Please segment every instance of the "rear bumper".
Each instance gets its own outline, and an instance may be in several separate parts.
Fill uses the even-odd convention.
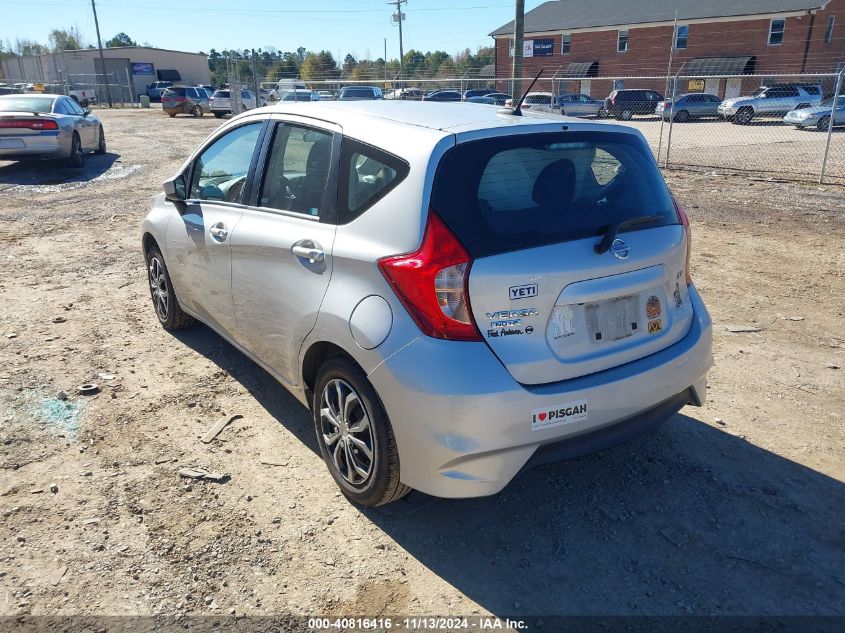
[[[58,132],[54,134],[43,134],[12,138],[4,137],[0,143],[0,159],[13,160],[23,158],[68,158],[70,153],[70,138],[65,138]]]
[[[528,386],[517,383],[484,343],[459,343],[421,337],[383,362],[368,376],[381,398],[392,423],[399,450],[402,483],[435,496],[459,498],[490,495],[498,492],[534,457],[546,460],[555,452],[565,458],[608,447],[645,432],[670,417],[686,403],[701,404],[706,396],[706,375],[712,364],[712,326],[708,312],[694,288],[689,289],[696,316],[688,334],[675,344],[645,358],[590,375],[547,385]],[[553,410],[580,401],[587,404],[587,417],[552,428],[532,429],[533,411],[544,409]]]

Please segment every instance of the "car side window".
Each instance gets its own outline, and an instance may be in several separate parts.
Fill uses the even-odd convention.
[[[344,138],[341,151],[340,172],[341,177],[339,196],[339,224],[345,224],[358,217],[384,197],[401,182],[409,172],[409,164],[402,159],[382,150],[353,139]]]
[[[196,90],[192,88],[188,88],[187,91],[189,97],[194,98],[198,98],[198,95]]]
[[[77,116],[83,116],[84,112],[82,108],[75,101],[71,99],[72,100],[65,100],[66,106],[70,108],[70,112],[69,114]]]
[[[65,102],[65,99],[57,99],[53,109],[55,113],[60,114],[66,115],[70,115],[71,111]]]
[[[257,142],[264,122],[260,121],[243,125],[227,133],[210,144],[195,161],[190,191],[190,199],[221,201],[238,203],[242,202],[242,194],[256,148]]]
[[[260,206],[269,208],[306,214],[315,217],[320,216],[332,162],[333,133],[293,124],[278,124],[275,131],[265,171],[259,201]]]
[[[800,94],[797,88],[795,87],[789,87],[784,90],[784,96],[791,97],[795,97],[800,96]]]

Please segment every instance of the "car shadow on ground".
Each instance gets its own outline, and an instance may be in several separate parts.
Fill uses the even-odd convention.
[[[112,152],[107,152],[101,155],[93,154],[85,154],[83,167],[78,169],[67,166],[66,161],[56,160],[5,162],[0,161],[0,185],[48,186],[85,183],[101,176],[110,170],[115,162],[120,160],[120,155]]]
[[[494,497],[463,500],[437,499],[415,491],[396,504],[359,511],[420,563],[488,611],[501,616],[624,615],[845,615],[845,484],[754,445],[731,432],[730,419],[722,430],[679,413],[656,431],[604,452],[528,470]],[[228,372],[281,424],[319,456],[309,412],[274,379],[205,325],[174,333],[178,339]],[[441,615],[450,615],[447,603]]]

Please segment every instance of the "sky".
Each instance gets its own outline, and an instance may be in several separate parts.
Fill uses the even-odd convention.
[[[156,47],[196,52],[200,51],[274,47],[281,51],[294,51],[301,45],[311,51],[328,50],[341,60],[349,52],[359,59],[384,57],[384,39],[387,38],[388,58],[398,58],[398,30],[390,20],[394,9],[384,0],[96,0],[101,35],[104,42],[122,31],[138,42],[147,42]],[[451,54],[493,44],[488,34],[513,18],[515,0],[408,0],[403,9],[406,15],[403,29],[405,50],[443,50]],[[3,41],[27,38],[46,44],[51,29],[77,26],[86,41],[96,45],[96,33],[90,0],[0,0],[0,37]],[[544,0],[526,0],[526,11],[538,6]]]

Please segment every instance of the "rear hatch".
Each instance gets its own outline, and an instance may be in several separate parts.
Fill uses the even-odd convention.
[[[458,144],[439,164],[430,205],[472,257],[467,287],[472,316],[483,338],[516,380],[524,384],[543,384],[593,373],[653,354],[684,337],[693,319],[686,281],[687,232],[648,147],[637,134],[610,129],[606,131],[537,133],[476,140]],[[599,254],[595,249],[615,227],[619,233],[609,249]]]
[[[167,88],[162,94],[161,98],[162,108],[176,108],[187,102],[187,93],[185,88]]]
[[[225,91],[217,90],[209,100],[209,107],[213,109],[227,109],[231,107],[230,91]]]

